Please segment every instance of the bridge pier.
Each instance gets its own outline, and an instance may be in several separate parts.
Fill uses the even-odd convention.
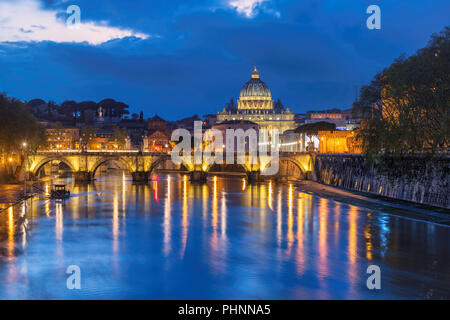
[[[314,171],[309,171],[305,173],[305,179],[308,180],[317,181],[317,178]]]
[[[92,173],[88,171],[75,171],[77,172],[73,172],[73,177],[74,175],[75,182],[79,182],[88,183],[92,181]]]
[[[37,180],[37,179],[33,172],[29,171],[28,171],[25,173],[25,177],[27,181],[33,181]]]
[[[247,175],[247,180],[250,182],[256,182],[261,181],[260,172],[261,171],[250,171],[246,173]]]
[[[193,182],[206,182],[207,180],[207,172],[201,171],[193,171],[189,174],[191,175],[190,180]]]
[[[150,172],[146,171],[135,171],[137,172],[132,172],[132,176],[133,182],[144,183],[148,181],[150,177]]]

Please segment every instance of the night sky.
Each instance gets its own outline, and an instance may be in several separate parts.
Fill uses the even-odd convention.
[[[157,0],[81,0],[73,1],[29,0],[0,0],[0,90],[11,96],[26,100],[41,98],[59,103],[65,100],[98,100],[112,98],[129,104],[133,113],[142,110],[148,118],[156,113],[166,119],[172,120],[196,114],[217,113],[231,97],[237,98],[243,84],[249,79],[254,65],[258,67],[262,79],[270,88],[274,99],[280,98],[286,107],[297,113],[312,110],[336,108],[350,108],[355,96],[355,85],[362,86],[402,53],[411,54],[426,45],[431,34],[440,31],[449,24],[450,0],[347,1],[333,0]],[[369,30],[366,26],[366,7],[375,3],[381,7],[381,30]],[[81,8],[81,26],[77,29],[68,29],[65,24],[67,17],[66,8],[74,3]]]

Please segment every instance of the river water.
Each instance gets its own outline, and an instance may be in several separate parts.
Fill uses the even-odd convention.
[[[450,299],[450,227],[413,220],[343,203],[297,191],[295,185],[270,182],[249,185],[240,178],[211,178],[207,184],[192,184],[181,175],[155,175],[148,185],[133,185],[127,176],[101,177],[92,185],[76,186],[67,179],[73,197],[62,203],[38,197],[0,213],[0,299],[384,299],[413,298]],[[79,266],[81,273],[81,290],[67,289],[67,268],[72,265]],[[366,268],[372,264],[380,267],[381,289],[368,290],[366,283],[369,275]]]

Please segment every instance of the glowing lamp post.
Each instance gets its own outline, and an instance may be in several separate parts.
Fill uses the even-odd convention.
[[[23,142],[22,144],[24,151],[24,197],[26,197],[27,193],[27,184],[26,186],[27,174],[27,142]]]

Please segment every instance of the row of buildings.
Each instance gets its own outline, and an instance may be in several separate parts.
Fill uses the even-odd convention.
[[[281,150],[287,152],[297,152],[316,151],[326,153],[361,153],[361,147],[357,141],[355,130],[359,127],[360,119],[352,118],[352,109],[343,110],[335,109],[320,111],[309,111],[304,114],[294,114],[289,108],[285,108],[280,100],[274,102],[269,87],[262,81],[256,66],[251,75],[251,79],[245,83],[241,90],[237,106],[232,99],[222,111],[218,112],[216,116],[209,115],[207,123],[212,127],[220,130],[241,128],[246,129],[257,127],[261,129],[267,129],[270,133],[271,129],[277,129],[280,135]],[[298,130],[300,126],[319,122],[326,122],[334,125],[334,130],[311,132],[303,132]]]
[[[78,127],[55,126],[49,122],[41,123],[45,128],[48,143],[47,148],[50,150],[79,150],[83,149],[94,150],[128,150],[135,149],[149,151],[167,151],[171,149],[174,143],[170,141],[170,133],[165,121],[156,115],[146,121],[138,120],[123,119],[113,125],[90,126]]]
[[[274,101],[269,87],[261,80],[259,72],[255,67],[249,80],[242,86],[237,104],[233,98],[221,111],[214,114],[209,114],[201,118],[197,116],[173,122],[167,121],[156,115],[144,121],[142,111],[139,116],[135,114],[130,118],[126,115],[128,106],[110,99],[105,99],[97,104],[93,102],[86,102],[76,105],[67,102],[64,106],[70,115],[70,119],[76,120],[72,123],[42,120],[41,124],[45,127],[48,139],[48,149],[53,150],[78,150],[82,149],[99,150],[136,149],[147,151],[169,151],[175,143],[170,141],[171,133],[174,129],[181,127],[193,131],[195,120],[201,120],[203,124],[203,130],[216,129],[224,132],[228,129],[266,129],[270,132],[275,128],[279,132],[282,151],[298,152],[313,151],[328,153],[359,153],[360,149],[357,144],[355,134],[359,121],[352,118],[351,109],[345,110],[335,109],[320,111],[309,111],[303,114],[295,114],[289,108],[285,108],[280,100]],[[297,130],[303,125],[325,121],[335,125],[335,130],[310,133],[302,133]]]

